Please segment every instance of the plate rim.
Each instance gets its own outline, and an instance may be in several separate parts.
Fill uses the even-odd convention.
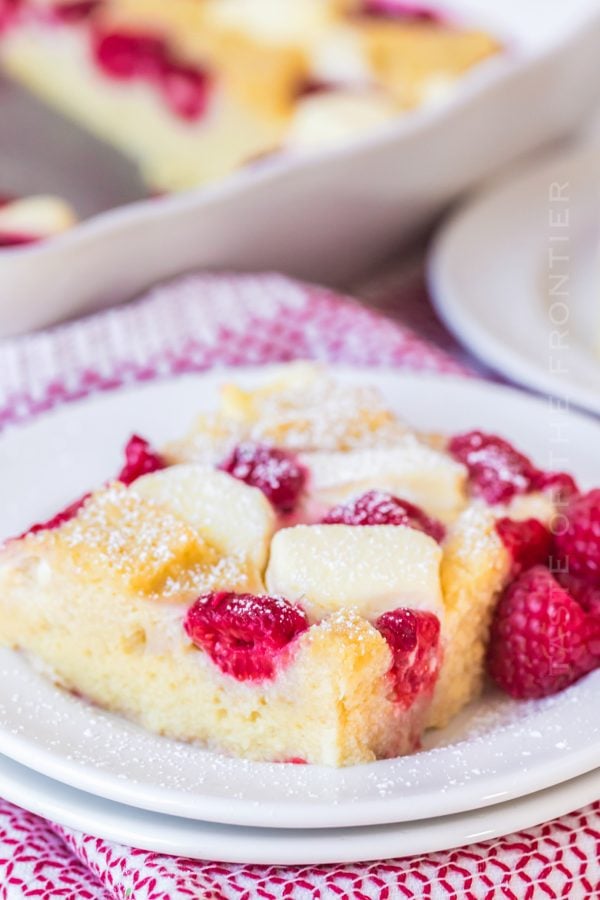
[[[600,798],[600,768],[541,791],[478,810],[421,821],[344,829],[286,831],[225,825],[191,820],[136,809],[94,796],[37,773],[32,777],[26,767],[0,754],[0,790],[5,799],[64,827],[75,829],[103,840],[114,841],[149,852],[242,865],[326,865],[364,863],[386,858],[400,859],[418,854],[441,852],[494,839],[535,827],[576,810]],[[174,828],[190,834],[189,842],[184,848],[173,846]],[[148,840],[143,827],[149,819],[159,826],[159,835]],[[326,849],[334,840],[340,849],[335,856]],[[87,816],[72,809],[79,801],[88,812]],[[249,850],[259,840],[262,852]],[[430,836],[430,828],[436,836],[441,831],[447,838]],[[303,849],[309,840],[312,850]],[[471,823],[471,830],[463,831]],[[245,850],[239,855],[240,845]]]
[[[73,763],[64,760],[48,765],[49,750],[31,751],[31,742],[16,735],[7,736],[4,730],[0,736],[0,752],[10,755],[37,771],[75,787],[128,805],[156,810],[156,794],[166,795],[159,809],[170,814],[185,815],[172,795],[173,790],[133,782],[131,790],[114,774],[112,787],[99,789],[98,776],[106,776],[104,771],[79,764],[73,775]],[[158,378],[149,383],[130,386],[108,392],[98,392],[42,413],[23,423],[11,424],[0,436],[0,443],[13,435],[34,429],[42,422],[65,416],[73,417],[81,406],[111,405],[111,401],[154,391],[158,386],[181,391],[181,382],[192,387],[209,379],[213,382],[230,375],[243,379],[244,375],[263,380],[274,369],[280,369],[281,363],[269,366],[218,367],[202,372],[178,377]],[[223,798],[205,797],[202,801],[216,808],[212,815],[202,808],[203,819],[234,824],[264,827],[274,820],[283,828],[314,827],[328,828],[336,824],[354,826],[379,822],[399,822],[398,811],[391,809],[398,798],[386,799],[390,811],[374,818],[368,811],[374,799],[359,801],[363,816],[353,814],[351,823],[347,823],[347,804],[333,805],[326,824],[301,826],[296,820],[298,805],[286,801],[283,808],[272,805],[270,816],[259,815],[249,799],[238,802],[227,797],[228,810],[225,816],[221,807]],[[409,372],[391,367],[330,366],[337,374],[347,373],[361,381],[366,375],[376,385],[379,377],[392,378],[397,384],[419,382],[440,387],[441,381],[446,388],[451,383],[461,391],[500,395],[527,407],[543,405],[543,400],[513,388],[463,376]],[[597,742],[576,756],[571,753],[571,765],[562,768],[561,776],[531,778],[530,772],[513,782],[511,789],[500,794],[506,801],[531,790],[541,790],[590,770],[597,764]],[[575,420],[584,428],[600,432],[600,423],[578,412],[570,412],[568,417]],[[468,807],[448,804],[439,806],[436,816],[452,814]],[[498,792],[477,801],[475,809],[498,802]],[[415,817],[401,816],[403,821],[415,821],[428,815],[426,807]],[[145,792],[153,795],[143,803],[139,796]],[[380,799],[375,801],[378,808],[384,805]],[[64,774],[64,765],[72,770]],[[290,817],[290,808],[297,811]],[[314,805],[308,813],[315,814]],[[230,807],[236,809],[233,818]],[[46,759],[39,762],[38,754]]]
[[[473,222],[488,217],[488,205],[520,187],[525,190],[534,183],[543,179],[554,166],[581,168],[597,155],[600,145],[598,137],[592,135],[580,142],[570,142],[567,146],[528,161],[512,170],[512,174],[496,179],[469,198],[444,220],[434,237],[428,252],[425,267],[425,278],[434,307],[450,331],[483,364],[507,378],[515,384],[537,392],[561,398],[589,414],[600,415],[600,393],[572,380],[565,380],[561,375],[543,371],[537,363],[487,327],[485,321],[471,314],[469,306],[462,303],[460,293],[451,274],[454,262],[461,247],[464,243],[463,232],[470,228]]]

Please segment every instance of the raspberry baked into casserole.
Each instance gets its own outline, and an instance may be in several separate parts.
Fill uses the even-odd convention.
[[[486,669],[501,688],[518,698],[548,696],[584,676],[600,664],[600,490],[582,494],[568,474],[543,472],[502,438],[476,431],[448,437],[415,434],[388,408],[376,390],[335,381],[335,373],[307,364],[292,364],[256,390],[225,384],[216,411],[200,417],[185,437],[157,452],[137,435],[127,445],[124,467],[113,479],[23,535],[6,541],[0,553],[0,642],[23,652],[63,687],[162,734],[248,759],[344,766],[414,752],[425,729],[442,727],[482,691]],[[554,536],[550,527],[558,512],[567,526]],[[570,562],[552,575],[551,560]]]
[[[496,41],[485,33],[451,22],[426,9],[396,0],[0,0],[0,62],[7,73],[138,161],[152,190],[173,190],[209,182],[254,159],[279,151],[289,152],[346,140],[445,94],[464,73],[500,50]]]

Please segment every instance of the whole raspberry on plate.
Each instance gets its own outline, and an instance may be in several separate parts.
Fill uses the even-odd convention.
[[[195,645],[207,652],[215,664],[225,673],[241,681],[268,679],[274,677],[278,655],[295,637],[308,628],[308,620],[304,612],[297,606],[281,598],[224,592],[218,592],[201,596],[189,609],[184,624],[185,630]]]
[[[535,566],[523,574],[509,586],[498,603],[492,624],[488,654],[488,671],[497,684],[513,697],[523,699],[544,697],[560,691],[600,665],[600,623],[596,617],[588,615],[544,566]]]
[[[306,471],[291,451],[258,443],[245,442],[237,445],[226,459],[220,464],[219,468],[249,485],[260,489],[275,508],[281,513],[288,513],[292,512],[304,487],[307,476]]]
[[[565,572],[555,574],[558,581],[579,604],[586,612],[596,616],[600,620],[600,586],[596,587],[583,579]]]
[[[331,509],[322,519],[322,524],[343,524],[357,526],[388,525],[407,526],[424,532],[440,543],[445,535],[444,525],[428,516],[416,505],[383,491],[371,490]]]
[[[595,587],[600,587],[600,489],[594,489],[585,494],[573,497],[565,510],[566,527],[558,529],[555,538],[557,552],[564,569]]]

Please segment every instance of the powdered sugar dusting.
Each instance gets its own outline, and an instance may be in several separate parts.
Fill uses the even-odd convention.
[[[117,483],[92,495],[77,517],[54,533],[54,537],[67,548],[81,578],[94,572],[96,577],[115,575],[131,590],[144,592],[153,599],[178,599],[183,594],[193,594],[220,585],[235,584],[243,578],[245,563],[236,557],[223,557],[186,523],[163,507],[141,498]]]
[[[415,433],[406,432],[394,444],[382,446],[378,441],[376,446],[359,448],[353,453],[333,453],[319,452],[301,457],[308,464],[312,464],[315,468],[319,488],[342,481],[352,481],[361,480],[376,470],[392,470],[400,475],[404,472],[417,469],[425,473],[440,469],[446,470],[449,474],[464,482],[466,475],[465,468],[443,452],[434,449],[422,441]]]
[[[316,824],[358,822],[365,813],[370,821],[401,820],[416,813],[428,815],[429,804],[435,803],[436,814],[464,807],[465,797],[510,794],[524,780],[532,790],[538,778],[558,763],[566,773],[570,754],[600,740],[600,725],[595,714],[595,698],[600,682],[598,672],[559,695],[542,701],[519,703],[497,694],[490,694],[464,712],[446,731],[426,734],[424,751],[409,757],[335,770],[312,766],[284,766],[230,758],[193,745],[183,744],[150,734],[135,725],[56,689],[14,653],[0,650],[0,729],[11,737],[12,747],[26,746],[33,739],[47,754],[46,761],[56,759],[68,764],[72,779],[85,779],[84,767],[93,767],[94,789],[162,809],[222,820],[284,825],[305,822],[308,813]],[[343,612],[344,627],[353,614]]]
[[[314,365],[296,364],[270,388],[246,393],[232,390],[229,403],[223,410],[202,417],[187,439],[171,446],[166,453],[178,459],[214,460],[220,458],[240,442],[271,443],[293,450],[342,450],[395,443],[405,434],[406,428],[385,404],[378,389],[361,386],[351,386],[335,381]]]
[[[514,776],[516,758],[521,763],[524,752],[533,760],[543,757],[546,747],[532,734],[534,744],[515,746],[512,737],[516,726],[518,735],[523,736],[522,726],[511,718],[503,725],[456,737],[448,746],[436,747],[409,760],[403,759],[363,766],[358,778],[351,772],[323,772],[317,768],[294,768],[294,776],[281,766],[281,774],[272,772],[272,767],[228,758],[194,747],[178,745],[141,731],[131,724],[94,710],[70,697],[62,697],[67,703],[76,705],[61,710],[58,716],[65,735],[52,733],[52,747],[60,750],[62,757],[77,766],[90,765],[114,779],[133,785],[146,786],[155,798],[165,791],[180,792],[178,802],[184,803],[209,797],[236,798],[267,816],[264,799],[275,787],[283,801],[304,802],[312,796],[320,803],[328,802],[334,807],[350,803],[371,802],[374,791],[380,798],[392,801],[405,800],[409,788],[452,793],[453,786],[463,788],[484,778],[493,778],[508,768]],[[5,704],[0,711],[0,722],[10,720],[10,711],[19,710],[24,725],[12,718],[11,733],[23,734],[35,727],[53,728],[54,720],[49,713],[56,708],[56,697],[53,691],[52,696],[23,715],[25,697],[19,694],[12,704]],[[573,728],[572,733],[558,735],[553,747],[561,753],[577,741],[585,745],[594,729],[587,720],[585,732]],[[69,734],[68,724],[79,715],[93,716],[93,725],[88,720],[83,730],[91,743],[86,747],[81,745],[80,734]],[[553,698],[552,710],[532,710],[529,725],[548,712],[564,709],[562,698]],[[541,735],[548,733],[541,720],[533,731]],[[96,761],[104,744],[107,748],[107,755]],[[503,742],[502,735],[508,735],[512,740]],[[440,784],[440,765],[443,770],[443,779]],[[0,691],[0,704],[5,703]],[[365,795],[365,783],[370,786]],[[259,787],[263,795],[255,794]]]
[[[274,393],[266,396],[261,406],[261,421],[254,424],[255,433],[278,433],[281,429],[284,433],[286,445],[295,449],[346,449],[385,443],[406,430],[385,405],[380,394],[376,389],[367,387],[349,387],[326,377],[319,377],[279,395]]]

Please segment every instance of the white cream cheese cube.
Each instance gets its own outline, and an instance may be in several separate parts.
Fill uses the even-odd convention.
[[[185,464],[170,467],[164,470],[144,476],[135,481],[130,489],[143,498],[159,503],[194,527],[207,541],[225,554],[248,560],[262,573],[266,565],[270,540],[275,528],[275,514],[270,504],[261,491],[246,484],[226,473],[205,465]]]
[[[440,581],[441,549],[431,537],[417,530],[402,526],[354,526],[336,525],[300,525],[279,531],[273,539],[266,579],[268,592],[300,603],[312,620],[319,620],[333,612],[345,608],[352,608],[365,618],[374,620],[384,612],[401,607],[425,609],[442,616],[443,605]]]

